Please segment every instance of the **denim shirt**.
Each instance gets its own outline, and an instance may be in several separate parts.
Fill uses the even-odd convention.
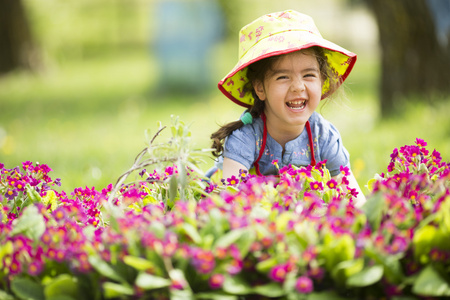
[[[323,118],[319,113],[314,112],[309,120],[313,137],[314,151],[315,158],[317,162],[327,159],[326,166],[332,176],[337,176],[340,172],[340,166],[350,166],[348,151],[343,146],[340,134],[336,128],[328,121]],[[281,145],[277,142],[268,134],[267,135],[265,150],[259,162],[260,172],[265,175],[277,174],[277,169],[271,162],[277,159],[279,168],[291,164],[297,166],[308,166],[311,162],[311,154],[307,130],[306,129],[296,138],[286,143],[284,155]],[[249,170],[253,167],[254,163],[258,158],[263,139],[263,122],[261,118],[256,118],[252,124],[245,125],[228,136],[225,141],[223,156],[233,160],[243,165]],[[223,159],[221,156],[215,165],[222,170],[223,164]]]

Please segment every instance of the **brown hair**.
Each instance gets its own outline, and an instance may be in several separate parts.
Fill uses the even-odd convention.
[[[253,82],[263,82],[268,71],[271,70],[273,65],[280,57],[280,55],[266,58],[255,62],[248,66],[246,75],[248,79],[248,81],[244,88],[245,93],[251,90],[254,99],[254,103],[247,111],[252,115],[253,119],[260,117],[264,110],[265,102],[260,100],[253,87]],[[299,51],[312,50],[317,59],[323,82],[328,79],[330,85],[328,95],[331,95],[338,87],[336,76],[332,71],[328,64],[323,48],[316,46]],[[217,157],[221,155],[223,151],[224,139],[234,131],[240,128],[244,125],[241,120],[237,120],[224,125],[218,130],[211,135],[213,149],[212,154]]]

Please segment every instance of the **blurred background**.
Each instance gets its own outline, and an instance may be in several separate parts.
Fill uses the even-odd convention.
[[[194,149],[210,147],[209,135],[221,125],[238,118],[243,111],[218,91],[217,83],[238,61],[238,32],[240,28],[263,14],[291,8],[312,16],[324,37],[358,54],[358,60],[344,87],[345,94],[323,104],[319,111],[338,128],[351,155],[352,168],[362,187],[377,173],[385,172],[391,151],[422,137],[431,148],[440,151],[444,160],[449,161],[450,138],[450,1],[444,0],[294,0],[95,0],[0,0],[0,161],[9,169],[27,160],[48,164],[53,170],[50,177],[62,179],[62,189],[69,193],[76,187],[93,186],[100,189],[113,182],[132,165],[135,155],[147,145],[146,129],[151,137],[157,130],[159,121],[168,126],[172,114],[191,126]],[[213,163],[212,158],[201,167],[206,171]]]

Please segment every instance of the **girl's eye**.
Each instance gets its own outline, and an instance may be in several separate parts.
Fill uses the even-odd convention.
[[[284,76],[280,76],[275,79],[279,80],[287,79],[289,77],[282,75]]]
[[[316,75],[312,73],[308,74],[307,74],[303,77],[316,77]]]

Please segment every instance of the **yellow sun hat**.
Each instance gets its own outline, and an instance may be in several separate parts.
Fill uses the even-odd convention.
[[[239,34],[239,60],[235,67],[217,84],[222,93],[237,104],[245,107],[249,107],[253,105],[254,99],[252,95],[252,91],[246,91],[244,88],[248,81],[247,74],[247,66],[255,62],[268,57],[285,54],[314,46],[321,46],[324,50],[324,54],[331,69],[337,76],[339,86],[347,77],[355,64],[357,56],[353,53],[323,38],[314,23],[312,18],[304,14],[291,10],[278,12],[265,15],[259,18],[242,28]],[[326,98],[329,94],[330,85],[328,79],[324,83],[322,89],[322,99]]]

